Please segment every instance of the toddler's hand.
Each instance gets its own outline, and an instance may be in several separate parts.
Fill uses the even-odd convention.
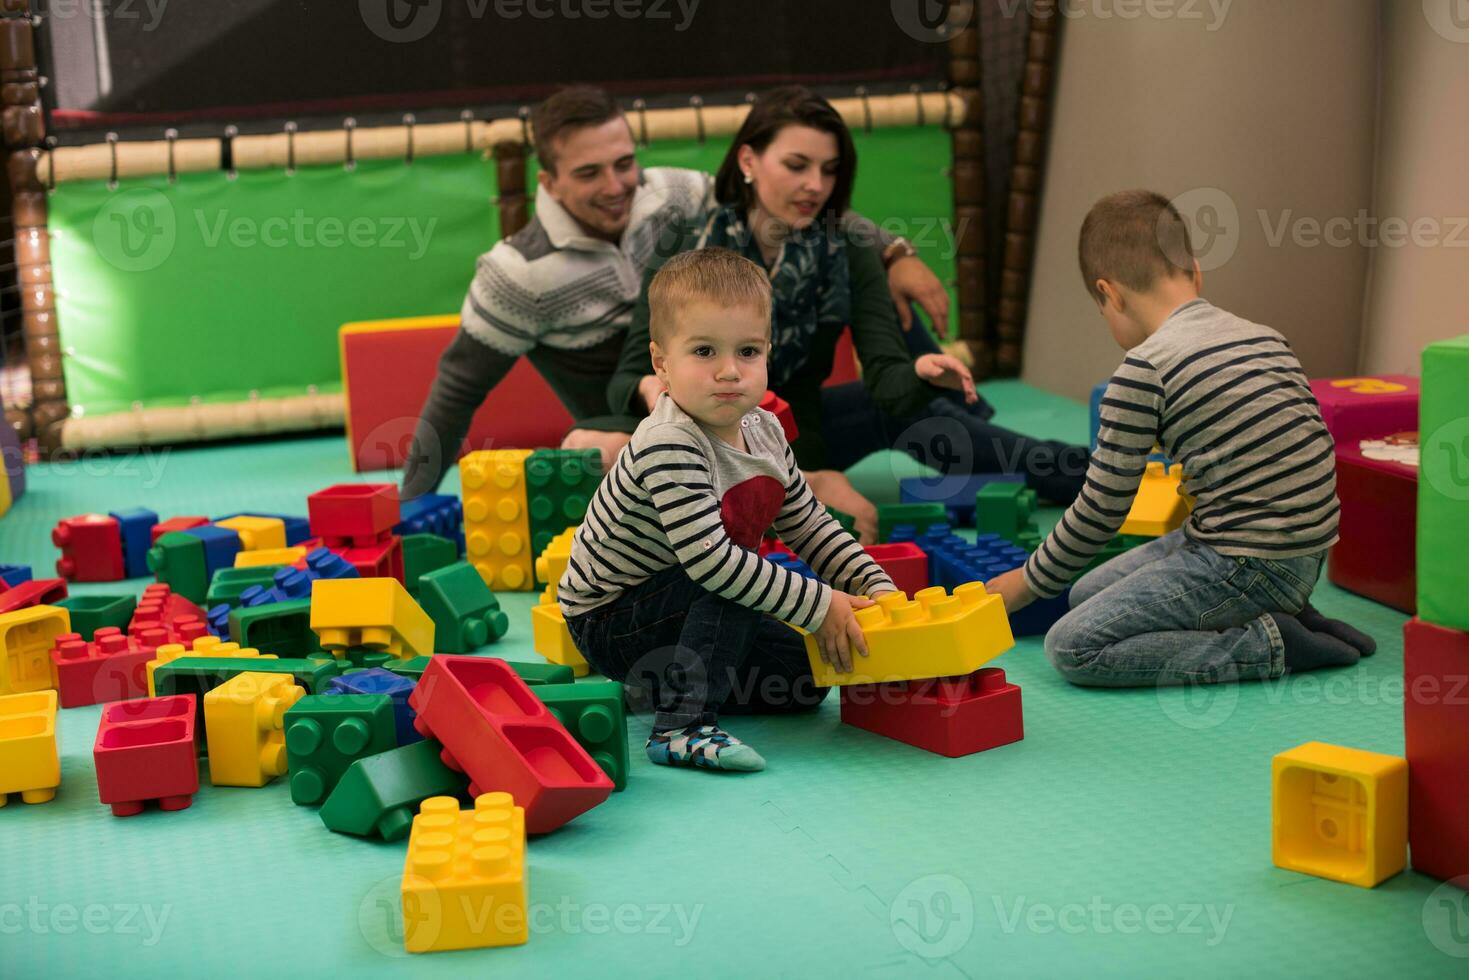
[[[865,597],[850,595],[841,591],[833,590],[827,614],[820,626],[814,633],[822,661],[844,674],[852,670],[852,649],[856,649],[864,657],[869,656],[864,635],[853,614],[853,610],[873,605],[873,601]]]
[[[985,583],[986,593],[997,594],[1002,597],[1007,614],[1013,614],[1028,605],[1037,598],[1025,581],[1022,567],[1018,567],[997,576]]]

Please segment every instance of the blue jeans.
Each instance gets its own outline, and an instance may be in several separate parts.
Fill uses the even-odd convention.
[[[656,707],[654,728],[663,729],[698,724],[717,724],[720,713],[783,713],[816,709],[830,690],[815,685],[802,635],[776,619],[716,595],[691,580],[680,566],[663,570],[604,605],[566,620],[574,642],[591,666],[610,679],[621,681],[634,710]]]
[[[1284,673],[1284,646],[1269,612],[1298,613],[1308,601],[1321,569],[1326,552],[1295,558],[1272,559],[1226,556],[1206,545],[1192,541],[1179,529],[1115,558],[1081,577],[1072,587],[1069,612],[1054,624],[1044,640],[1047,657],[1060,673],[1073,684],[1102,687],[1154,686],[1274,678]]]

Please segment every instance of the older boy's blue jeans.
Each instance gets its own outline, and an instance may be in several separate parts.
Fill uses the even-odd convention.
[[[1115,558],[1081,577],[1071,588],[1071,610],[1053,625],[1045,638],[1046,657],[1067,680],[1078,685],[1104,687],[1157,686],[1275,678],[1284,672],[1284,645],[1269,612],[1298,613],[1308,601],[1321,570],[1325,552],[1302,557],[1274,559],[1226,556],[1206,545],[1192,541],[1179,529]]]
[[[778,620],[714,594],[691,580],[680,566],[665,569],[604,605],[566,620],[573,639],[588,663],[609,679],[622,681],[635,711],[650,702],[656,709],[653,728],[661,730],[700,724],[717,724],[720,713],[783,713],[816,709],[830,690],[815,685],[802,635]]]

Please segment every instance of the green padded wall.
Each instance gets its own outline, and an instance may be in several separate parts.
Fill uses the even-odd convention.
[[[310,384],[326,392],[340,388],[337,327],[352,320],[458,311],[476,259],[498,236],[493,165],[470,153],[402,161],[360,161],[351,172],[340,166],[241,172],[234,180],[221,172],[126,180],[111,191],[104,180],[61,184],[51,196],[52,260],[69,403],[91,415],[126,410],[136,401],[148,408],[187,404],[192,397],[221,402],[304,393]]]

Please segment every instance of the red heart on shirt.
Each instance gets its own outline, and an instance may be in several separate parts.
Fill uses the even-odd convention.
[[[757,549],[763,535],[778,514],[785,498],[785,487],[773,477],[761,475],[750,478],[728,489],[721,500],[721,518],[728,537],[742,547],[752,550]]]

